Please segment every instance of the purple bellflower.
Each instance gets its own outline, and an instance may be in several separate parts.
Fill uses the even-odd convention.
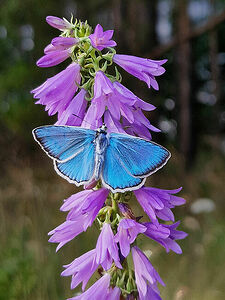
[[[95,260],[96,254],[96,250],[94,249],[90,251],[89,251],[78,258],[77,257],[74,261],[67,265],[64,265],[65,270],[60,274],[63,276],[68,276],[72,275],[71,285],[71,289],[72,289],[76,288],[82,281],[82,288],[83,292],[86,286],[86,285],[90,278],[96,270],[98,266],[98,265]]]
[[[114,31],[112,30],[108,30],[104,32],[102,27],[99,23],[95,28],[94,33],[89,36],[90,41],[92,46],[100,51],[101,51],[105,48],[109,47],[113,47],[117,45],[115,41],[111,40]]]
[[[116,286],[114,288],[110,287],[108,291],[106,300],[120,300],[120,296],[121,292],[119,288]]]
[[[157,286],[157,282],[158,282],[163,285],[165,285],[157,272],[153,267],[148,259],[145,255],[139,248],[135,246],[135,247],[132,248],[132,254],[134,266],[136,282],[140,300],[145,300],[149,299],[154,300],[159,298],[146,298],[149,293],[148,289],[153,290],[152,295],[154,294],[154,293],[159,295],[159,291]]]
[[[96,261],[99,265],[100,263],[104,269],[104,270],[108,270],[112,265],[113,259],[115,263],[115,264],[118,268],[122,268],[119,257],[118,251],[118,247],[116,243],[115,238],[112,231],[111,226],[109,223],[104,223],[103,227],[98,239],[96,246]]]
[[[52,16],[47,16],[46,18],[46,22],[51,26],[62,31],[66,30],[67,29],[71,29],[72,27],[72,26],[67,20],[59,18],[60,17]]]
[[[96,120],[100,120],[104,114],[104,121],[108,129],[108,132],[133,133],[141,133],[139,136],[151,139],[151,135],[148,130],[159,132],[160,130],[150,124],[149,120],[144,115],[141,109],[144,109],[150,111],[155,108],[153,105],[146,103],[135,95],[116,80],[113,84],[111,81],[102,71],[98,71],[95,76],[94,91],[94,96],[91,102],[91,104],[84,118],[83,126],[95,129],[96,127]],[[124,122],[120,122],[122,116]],[[125,126],[127,129],[123,130]]]
[[[79,193],[73,195],[68,198],[64,203],[61,208],[62,211],[66,211],[70,210],[67,216],[66,221],[57,227],[53,230],[49,232],[49,235],[52,235],[48,242],[59,243],[56,250],[57,251],[63,246],[78,235],[84,231],[86,231],[88,227],[92,225],[99,211],[102,207],[108,195],[109,191],[104,188],[95,191],[91,190],[85,190]]]
[[[88,94],[87,93],[85,89],[81,89],[79,93],[73,98],[67,107],[62,113],[58,119],[58,120],[55,125],[63,125],[76,126],[80,126],[85,115],[87,105],[87,101],[84,97]]]
[[[36,64],[40,67],[51,67],[56,65],[64,61],[65,60],[70,57],[72,50],[71,48],[79,42],[79,40],[75,38],[65,37],[57,37],[52,40],[51,44],[47,46],[44,50],[45,55],[38,60]]]
[[[132,244],[136,239],[138,234],[141,233],[145,232],[147,228],[144,225],[140,224],[134,220],[130,219],[122,219],[119,224],[118,226],[117,233],[115,236],[115,240],[118,244],[119,242],[121,254],[125,257],[127,257],[130,251],[130,244]]]
[[[81,79],[80,74],[80,68],[79,64],[71,63],[67,68],[56,75],[46,80],[43,84],[31,91],[35,95],[33,96],[35,99],[39,99],[36,104],[46,105],[45,110],[48,110],[49,115],[53,115],[58,112],[59,119],[62,114],[69,104],[78,88],[77,84],[79,84]]]
[[[162,75],[165,71],[165,70],[161,65],[165,63],[168,60],[159,60],[159,61],[142,58],[134,56],[128,55],[115,54],[113,57],[113,61],[129,73],[138,78],[141,80],[146,82],[149,88],[152,86],[155,90],[158,90],[159,88],[158,84],[155,78],[155,76],[157,76]]]
[[[163,220],[168,221],[174,221],[174,216],[170,208],[174,208],[176,206],[181,205],[185,203],[185,201],[183,198],[172,195],[178,193],[181,189],[181,188],[173,190],[164,190],[156,188],[144,187],[140,189],[135,191],[134,192],[134,193],[138,201],[142,207],[153,223],[158,223],[157,217]]]
[[[91,300],[107,299],[109,291],[110,279],[110,275],[106,273],[106,274],[93,284],[88,290],[81,294],[72,298],[71,298],[67,300],[88,300],[93,299]]]
[[[179,254],[183,253],[180,247],[176,242],[175,240],[183,239],[188,235],[185,232],[176,230],[177,227],[179,226],[180,222],[176,222],[176,223],[168,225],[162,224],[144,223],[147,229],[144,234],[150,238],[154,240],[163,246],[166,250],[168,252],[171,250],[178,254]]]

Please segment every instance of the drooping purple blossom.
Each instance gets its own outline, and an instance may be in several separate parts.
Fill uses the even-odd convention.
[[[176,196],[172,195],[178,193],[182,188],[177,189],[173,190],[165,190],[156,188],[148,187],[142,187],[141,189],[134,191],[134,193],[138,201],[142,207],[153,223],[158,223],[157,217],[163,220],[168,221],[174,221],[174,216],[171,210],[171,208],[181,205],[185,203],[185,201],[183,198]]]
[[[52,235],[48,242],[59,243],[55,251],[57,251],[63,246],[82,232],[87,230],[88,227],[92,225],[99,211],[102,207],[108,195],[109,191],[105,188],[101,188],[101,189],[93,191],[94,190],[85,190],[69,197],[64,203],[61,208],[62,211],[69,211],[66,221],[57,227],[53,230],[49,232],[49,235]]]
[[[155,76],[157,76],[162,75],[165,71],[165,69],[161,66],[168,60],[152,60],[138,57],[134,56],[128,55],[115,54],[113,57],[113,61],[129,73],[138,78],[141,80],[146,82],[149,88],[152,86],[155,90],[158,90],[159,88],[158,84],[155,78]]]
[[[86,94],[87,96],[87,92],[85,89],[81,89],[79,93],[72,99],[67,107],[62,113],[58,119],[58,120],[55,125],[65,125],[76,126],[80,126],[84,118],[86,110],[87,105],[87,101],[85,98]]]
[[[96,120],[100,120],[104,114],[104,121],[108,129],[108,132],[115,132],[135,134],[140,132],[140,136],[151,139],[151,135],[149,130],[156,131],[161,131],[150,124],[149,120],[146,118],[141,110],[142,108],[149,111],[155,108],[153,105],[146,103],[135,95],[116,80],[113,84],[111,81],[102,71],[98,71],[95,76],[94,89],[94,96],[91,101],[91,104],[84,118],[84,122],[90,124],[89,128],[95,129]],[[123,118],[121,123],[121,117]]]
[[[176,230],[177,227],[179,226],[180,222],[177,222],[173,224],[168,225],[164,224],[154,224],[150,222],[151,223],[144,223],[147,229],[144,234],[150,238],[154,240],[163,246],[166,250],[168,252],[171,250],[178,254],[179,254],[183,253],[180,247],[176,242],[175,240],[183,239],[188,235],[185,232]]]
[[[114,288],[110,287],[108,291],[106,300],[120,300],[120,297],[121,291],[116,285]]]
[[[67,49],[65,50],[58,50],[52,51],[46,54],[38,60],[36,64],[37,64],[38,67],[51,67],[56,65],[62,62],[67,59],[70,55],[70,51]]]
[[[98,264],[95,261],[96,254],[96,250],[94,249],[90,251],[77,258],[69,264],[68,265],[64,265],[65,270],[60,274],[63,276],[70,276],[72,275],[71,285],[71,289],[73,289],[79,285],[82,281],[82,288],[83,292],[86,286],[86,285],[90,278],[96,270],[98,268]]]
[[[61,210],[66,211],[70,210],[67,216],[67,220],[72,220],[76,221],[80,216],[83,216],[83,226],[85,230],[90,226],[91,226],[95,219],[99,211],[103,206],[110,191],[105,188],[101,188],[97,190],[85,190],[71,196],[66,201],[61,208]],[[81,194],[81,198],[80,200],[80,196]],[[67,208],[70,207],[70,209]]]
[[[62,62],[71,56],[71,48],[79,42],[79,40],[75,38],[65,37],[55,37],[51,42],[44,50],[45,55],[38,60],[36,64],[40,67],[51,67],[56,65]]]
[[[51,42],[52,45],[57,48],[58,47],[69,48],[75,45],[79,42],[79,39],[78,38],[68,37],[60,37],[62,36],[54,38],[53,38]]]
[[[140,300],[146,300],[148,299],[155,300],[160,298],[147,298],[148,293],[151,292],[149,289],[154,291],[153,296],[155,292],[155,294],[159,295],[159,291],[157,285],[158,282],[163,285],[165,285],[157,272],[151,264],[147,257],[146,256],[138,247],[134,246],[132,249],[132,254],[134,266],[135,274],[135,280],[136,282]]]
[[[115,236],[115,240],[120,246],[120,250],[123,256],[126,257],[127,257],[130,251],[130,244],[132,244],[136,239],[138,234],[145,232],[147,228],[143,225],[139,223],[134,220],[130,219],[122,219],[119,224],[118,226],[117,233]]]
[[[113,260],[118,268],[122,268],[119,257],[118,251],[118,247],[115,241],[114,235],[112,231],[111,226],[109,223],[104,223],[102,230],[98,238],[98,240],[96,246],[96,263],[101,264],[105,271],[112,267],[112,265]]]
[[[109,291],[110,280],[110,276],[107,272],[106,274],[93,284],[88,290],[81,294],[77,296],[67,299],[68,300],[88,300],[93,299],[91,300],[107,299]]]
[[[74,95],[78,88],[78,83],[79,85],[81,77],[80,74],[80,65],[75,63],[71,63],[67,68],[56,75],[52,77],[47,79],[43,84],[36,88],[31,91],[34,95],[33,97],[36,99],[40,99],[35,103],[37,104],[46,105],[45,109],[49,115],[53,115],[58,112],[60,118],[62,114],[69,104]]]
[[[60,17],[52,16],[47,16],[46,18],[46,22],[51,26],[62,31],[66,30],[67,29],[71,29],[72,27],[72,26],[67,20],[59,18]]]
[[[57,251],[67,243],[84,231],[84,225],[83,225],[85,217],[81,216],[80,217],[76,219],[76,221],[71,220],[67,220],[63,223],[48,233],[48,235],[52,235],[49,240],[49,242],[55,243],[59,243],[56,249],[56,251]]]
[[[105,48],[109,47],[113,47],[117,45],[115,41],[111,40],[114,31],[112,30],[108,30],[104,32],[102,27],[99,23],[95,28],[94,33],[89,36],[90,41],[92,46],[100,51],[101,51]]]

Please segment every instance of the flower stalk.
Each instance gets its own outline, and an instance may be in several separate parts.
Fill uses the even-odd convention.
[[[82,293],[70,299],[75,300],[98,299],[115,300],[124,299],[157,300],[161,299],[158,284],[165,285],[146,255],[138,248],[138,236],[144,235],[162,245],[167,252],[171,250],[179,254],[183,251],[175,240],[186,238],[186,233],[176,230],[180,222],[176,222],[172,209],[176,206],[184,204],[186,200],[176,195],[182,189],[166,190],[138,185],[135,191],[126,186],[118,192],[114,193],[100,180],[94,178],[84,184],[84,190],[71,196],[64,200],[61,210],[68,213],[65,222],[51,231],[49,242],[58,243],[57,251],[71,240],[83,232],[95,222],[99,227],[100,233],[95,248],[89,251],[65,266],[61,276],[72,276],[71,290],[82,283]],[[92,129],[98,133],[98,128],[105,124],[108,129],[108,133],[121,133],[143,138],[147,141],[151,141],[151,131],[159,131],[145,116],[143,111],[150,111],[155,109],[154,105],[145,102],[122,84],[122,77],[115,63],[132,75],[145,82],[149,88],[160,89],[156,79],[166,71],[163,65],[167,60],[153,60],[127,55],[117,54],[115,49],[116,43],[112,38],[113,30],[104,31],[100,23],[96,26],[93,32],[87,21],[83,22],[71,17],[70,21],[49,15],[46,20],[49,25],[61,31],[60,35],[52,40],[50,44],[44,49],[44,56],[37,61],[38,67],[51,67],[71,58],[71,62],[66,69],[48,79],[40,86],[32,90],[37,104],[44,105],[49,115],[57,114],[56,126],[79,126],[85,130]],[[142,216],[136,216],[130,205],[135,197],[148,217],[148,222],[141,222]],[[89,280],[97,270],[99,279],[88,289],[85,288]],[[114,64],[115,74],[110,71]],[[123,178],[115,178],[116,182]]]

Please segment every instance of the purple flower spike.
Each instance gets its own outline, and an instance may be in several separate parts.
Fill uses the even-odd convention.
[[[183,239],[188,235],[185,232],[176,230],[177,227],[179,226],[180,222],[176,222],[176,223],[169,225],[160,224],[158,225],[150,223],[144,223],[144,224],[147,228],[146,232],[144,234],[150,238],[156,241],[163,246],[166,250],[168,252],[171,250],[178,254],[179,254],[183,253],[180,247],[175,241],[176,240]]]
[[[87,100],[85,100],[85,97],[87,93],[86,90],[82,89],[81,90],[71,101],[67,108],[65,109],[56,123],[56,125],[65,125],[76,126],[80,126],[84,118],[87,105]]]
[[[105,223],[99,236],[96,246],[96,261],[99,265],[100,263],[104,269],[104,270],[108,270],[111,267],[113,260],[118,268],[122,268],[119,257],[117,244],[116,244],[113,233],[111,227],[109,223]]]
[[[126,257],[127,257],[130,251],[130,244],[132,244],[135,240],[138,234],[141,233],[145,232],[147,228],[143,225],[142,225],[135,221],[131,219],[122,219],[119,224],[118,228],[117,233],[115,236],[115,240],[120,246],[120,250],[123,256]]]
[[[67,49],[65,50],[59,50],[51,51],[49,52],[38,60],[36,64],[40,67],[51,67],[56,65],[62,62],[67,59],[70,55],[70,51]]]
[[[92,46],[100,51],[101,51],[105,48],[109,47],[113,47],[117,45],[115,41],[111,40],[114,31],[112,30],[108,30],[104,32],[102,27],[99,23],[95,28],[94,33],[89,36]]]
[[[175,196],[172,194],[178,193],[181,189],[181,188],[174,190],[164,190],[156,188],[151,188],[144,187],[136,191],[134,191],[134,193],[138,201],[142,207],[153,223],[158,223],[157,217],[165,221],[174,221],[174,216],[171,210],[171,208],[173,208],[178,205],[181,205],[185,203],[185,201],[183,198]]]
[[[47,16],[46,18],[46,22],[51,26],[60,30],[63,31],[67,29],[71,29],[72,27],[72,26],[69,22],[64,19],[58,18],[60,17],[52,16]]]
[[[147,59],[129,55],[125,55],[115,54],[113,57],[113,61],[129,73],[138,78],[141,80],[146,82],[149,88],[152,86],[155,90],[158,90],[159,88],[158,84],[155,78],[155,76],[157,76],[162,75],[165,71],[165,70],[161,65],[165,63],[168,60],[161,60],[159,61]]]
[[[108,291],[110,283],[110,275],[108,274],[106,274],[102,277],[91,286],[88,290],[81,294],[72,298],[66,300],[88,300],[93,299],[91,300],[108,299]]]
[[[147,297],[150,292],[153,296],[155,294],[159,295],[159,291],[157,286],[157,282],[158,282],[163,285],[165,285],[164,284],[159,275],[143,252],[137,247],[136,246],[132,248],[132,254],[134,266],[135,274],[135,280],[136,282],[140,300],[145,300],[150,299],[152,300],[161,299],[156,297],[150,298]]]
[[[74,261],[67,265],[64,265],[65,270],[60,274],[63,276],[68,276],[72,275],[71,285],[71,289],[73,289],[79,285],[82,281],[82,288],[83,292],[86,286],[86,285],[90,278],[96,270],[98,266],[95,261],[96,252],[95,249],[92,250],[75,259]]]
[[[49,115],[53,115],[58,112],[60,118],[63,112],[70,102],[78,88],[77,84],[79,84],[81,79],[80,72],[80,68],[79,64],[71,63],[67,68],[56,75],[46,80],[43,84],[31,91],[34,95],[34,99],[40,99],[35,103],[47,106],[46,107],[45,110],[48,110]]]

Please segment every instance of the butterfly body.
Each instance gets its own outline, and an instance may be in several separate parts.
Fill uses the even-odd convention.
[[[168,161],[170,154],[165,148],[151,141],[147,141],[143,139],[126,134],[114,133],[108,133],[105,124],[96,130],[89,129],[72,126],[49,125],[39,127],[33,130],[34,139],[38,142],[44,151],[53,159],[56,172],[68,181],[77,185],[87,184],[94,179],[97,180],[101,179],[103,185],[114,193],[117,192],[123,192],[138,189],[144,184],[146,177],[157,171]]]
[[[95,166],[94,175],[94,179],[97,180],[101,177],[100,176],[104,162],[105,157],[105,153],[109,143],[107,133],[105,129],[104,128],[100,128],[99,131],[96,131],[96,134],[94,142],[95,148]]]

